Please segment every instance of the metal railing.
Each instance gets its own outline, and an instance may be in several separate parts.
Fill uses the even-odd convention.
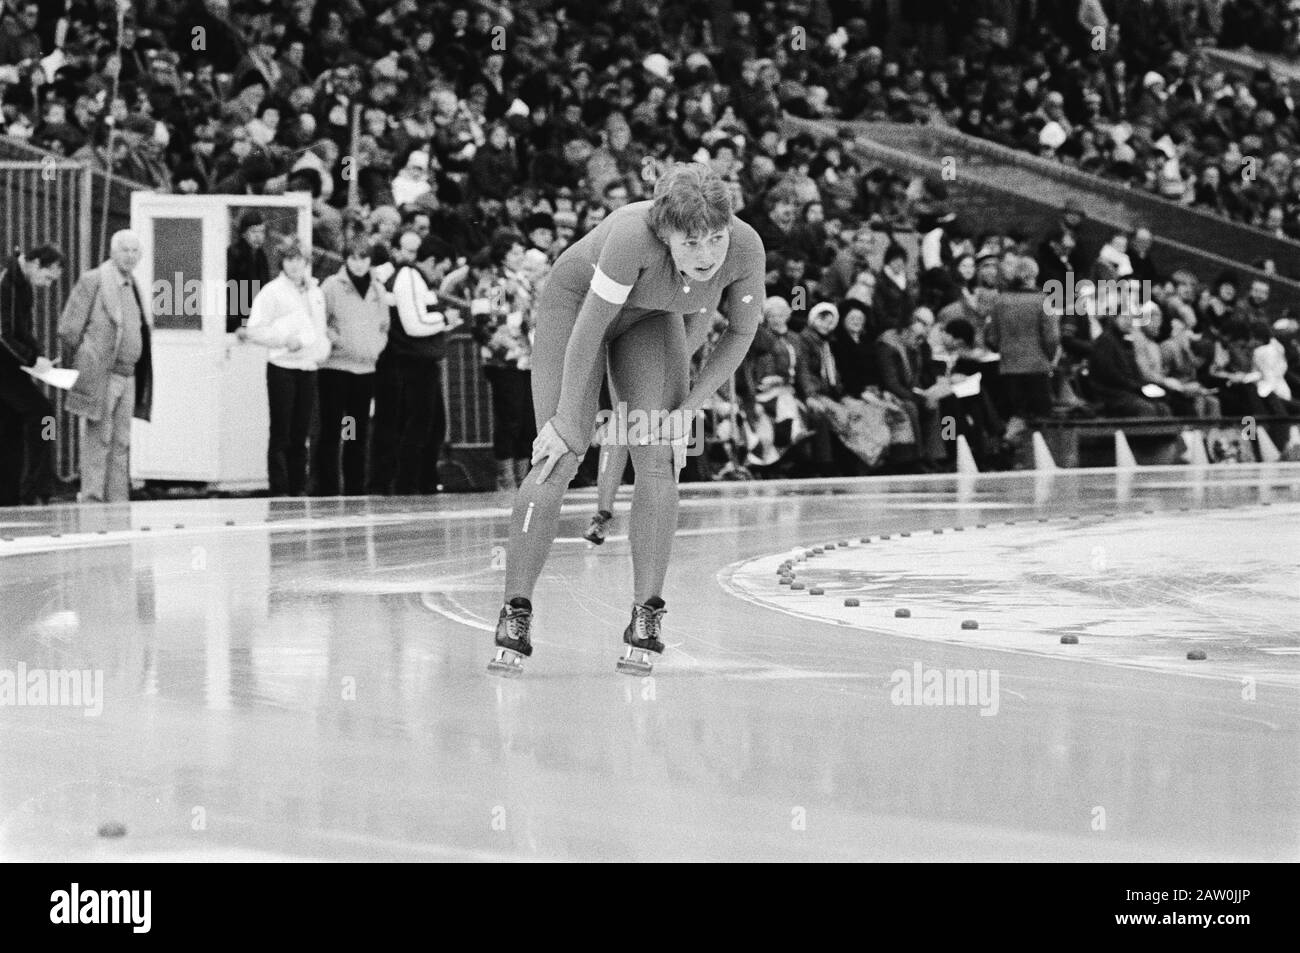
[[[0,252],[6,262],[14,249],[50,243],[65,254],[63,277],[45,292],[37,292],[34,313],[37,339],[47,356],[58,357],[57,325],[61,309],[78,277],[107,258],[104,237],[130,225],[130,193],[146,186],[117,177],[110,178],[88,163],[73,161],[0,135]],[[63,410],[63,391],[45,389],[56,408],[56,462],[59,478],[69,480],[78,475],[78,421]]]

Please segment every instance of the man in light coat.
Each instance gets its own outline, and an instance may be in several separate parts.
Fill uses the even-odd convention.
[[[128,502],[130,495],[129,456],[132,418],[150,420],[152,400],[151,316],[148,296],[142,294],[132,273],[142,257],[138,235],[125,229],[111,236],[109,260],[81,276],[71,293],[60,318],[58,331],[65,365],[79,371],[79,377],[65,400],[65,408],[82,419],[80,500],[88,502]]]

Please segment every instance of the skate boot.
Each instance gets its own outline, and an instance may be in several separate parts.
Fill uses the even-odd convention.
[[[617,662],[617,671],[634,676],[645,676],[651,673],[654,661],[665,650],[661,637],[662,616],[667,612],[662,598],[653,597],[644,604],[634,604],[632,618],[622,635],[626,645],[624,657]]]
[[[588,529],[583,538],[594,545],[602,545],[606,538],[608,529],[607,525],[612,519],[612,513],[606,510],[601,510],[594,516]]]
[[[529,632],[532,612],[531,603],[526,599],[518,597],[512,599],[501,610],[495,636],[496,654],[488,666],[488,673],[509,678],[517,677],[523,673],[523,659],[531,656],[532,648]]]

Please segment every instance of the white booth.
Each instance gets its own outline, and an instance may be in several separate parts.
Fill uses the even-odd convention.
[[[256,209],[267,222],[266,250],[274,279],[280,266],[273,249],[278,237],[296,232],[310,259],[311,199],[307,192],[280,196],[159,194],[140,192],[132,194],[132,228],[139,236],[143,254],[135,275],[144,294],[149,294],[153,313],[152,356],[154,380],[152,422],[133,421],[131,471],[134,480],[195,481],[226,490],[255,490],[267,488],[268,404],[266,386],[267,351],[262,347],[239,343],[227,321],[231,292],[249,298],[252,289],[227,286],[226,254],[237,236],[237,222],[246,212]]]

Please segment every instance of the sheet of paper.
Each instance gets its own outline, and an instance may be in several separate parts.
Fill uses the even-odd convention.
[[[955,381],[952,386],[952,390],[953,396],[960,398],[966,398],[975,396],[979,394],[981,389],[982,373],[975,373],[960,381]]]
[[[79,376],[79,372],[72,369],[52,368],[42,373],[37,373],[33,368],[26,367],[22,369],[34,378],[57,389],[68,390],[74,386]]]

